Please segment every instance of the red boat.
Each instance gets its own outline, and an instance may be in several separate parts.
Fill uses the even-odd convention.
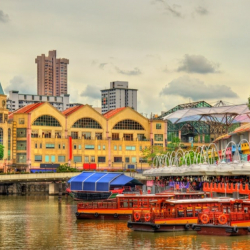
[[[217,211],[217,206],[219,199],[203,198],[205,199],[177,200],[153,200],[150,204],[150,208],[146,210],[137,209],[133,209],[132,220],[128,222],[128,227],[136,231],[161,232],[177,231],[192,230],[192,224],[197,223],[198,219],[198,213],[206,210],[213,211]]]
[[[146,210],[150,210],[150,200],[164,200],[177,198],[180,199],[185,199],[200,198],[204,197],[204,192],[192,192],[188,193],[174,192],[169,193],[149,194],[118,194],[115,199],[109,201],[91,202],[77,203],[77,210],[76,215],[77,219],[115,219],[126,220],[131,219],[132,214],[134,209]]]
[[[199,234],[208,235],[222,235],[231,236],[248,235],[250,231],[250,200],[230,200],[226,199],[219,202],[217,211],[203,211],[199,213],[198,218],[198,223],[193,225],[193,229]]]

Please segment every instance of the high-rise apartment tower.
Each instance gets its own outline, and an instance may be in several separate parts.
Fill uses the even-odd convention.
[[[56,59],[56,50],[54,50],[49,52],[48,58],[43,54],[35,59],[35,63],[37,63],[37,94],[40,95],[55,96],[59,96],[63,94],[67,94],[67,64],[69,64],[69,60],[64,58],[60,59]]]

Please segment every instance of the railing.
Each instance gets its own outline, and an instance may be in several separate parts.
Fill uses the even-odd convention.
[[[98,209],[96,208],[101,209],[117,209],[117,203],[115,202],[109,201],[111,202],[94,202],[78,203],[77,205],[77,209]]]

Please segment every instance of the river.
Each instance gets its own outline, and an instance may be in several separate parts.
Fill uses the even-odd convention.
[[[226,250],[232,249],[237,250],[250,249],[250,236],[231,237],[209,236],[197,236],[195,232],[161,233],[148,233],[134,232],[127,228],[126,221],[76,221],[75,215],[77,203],[70,198],[63,197],[62,202],[58,203],[57,197],[49,196],[0,196],[0,249],[106,249],[172,249],[187,249],[207,250],[211,249]]]

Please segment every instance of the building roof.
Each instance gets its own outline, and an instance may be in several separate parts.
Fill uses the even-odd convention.
[[[102,115],[107,119],[108,119],[112,117],[127,107],[122,107],[120,108],[119,108],[112,110],[109,111]]]
[[[82,105],[75,106],[67,109],[63,111],[62,110],[62,114],[66,116],[66,117],[70,115],[85,105],[80,104]]]
[[[40,102],[38,103],[30,104],[19,109],[10,114],[9,115],[9,119],[12,119],[14,114],[18,114],[17,113],[21,114],[25,113],[29,113],[43,104],[45,102]]]
[[[0,95],[5,95],[5,94],[2,87],[1,82],[0,84]]]

